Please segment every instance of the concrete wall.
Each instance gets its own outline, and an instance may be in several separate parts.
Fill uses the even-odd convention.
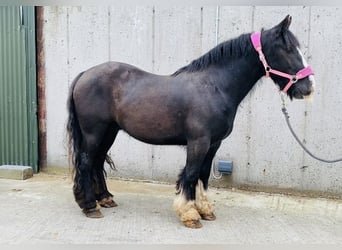
[[[47,127],[48,166],[68,167],[65,130],[66,116],[66,100],[70,83],[79,72],[97,64],[110,60],[120,61],[135,65],[145,70],[160,74],[170,74],[215,46],[216,32],[216,6],[206,7],[175,7],[171,8],[153,7],[108,7],[104,6],[92,7],[44,7],[45,23],[44,27],[46,66]],[[219,6],[218,42],[233,38],[243,33],[258,31],[263,27],[269,28],[277,24],[289,13],[294,17],[291,29],[300,41],[304,53],[316,73],[317,86],[313,102],[293,101],[288,107],[294,127],[307,146],[322,157],[335,158],[342,155],[342,114],[340,98],[342,94],[341,74],[342,56],[342,8],[315,6],[277,6],[273,7],[231,6]],[[324,192],[342,196],[342,164],[323,164],[312,159],[301,150],[290,134],[280,110],[280,99],[276,88],[270,80],[263,78],[241,104],[236,118],[234,131],[224,142],[217,154],[214,164],[221,159],[233,160],[234,164],[233,174],[220,180],[213,180],[210,184],[220,186],[246,186],[272,190],[287,189],[302,191]],[[121,132],[110,152],[118,168],[117,172],[109,171],[109,175],[132,178],[175,182],[180,169],[185,165],[185,149],[177,146],[152,146],[139,142]]]

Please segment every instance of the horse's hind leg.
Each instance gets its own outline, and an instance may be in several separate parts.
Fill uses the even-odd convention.
[[[196,206],[199,213],[204,220],[209,220],[211,221],[216,219],[216,217],[214,213],[214,209],[209,199],[207,194],[208,186],[208,182],[212,165],[212,162],[215,155],[217,151],[221,144],[221,141],[214,144],[212,144],[208,152],[202,165],[202,166],[200,174],[200,179],[197,186],[196,193]]]
[[[96,218],[104,217],[99,210],[99,206],[97,204],[97,200],[94,185],[94,180],[98,178],[96,174],[95,167],[94,165],[96,161],[97,154],[107,127],[109,125],[101,124],[97,123],[96,126],[89,126],[85,128],[82,132],[82,137],[83,139],[79,154],[79,164],[76,164],[77,168],[75,173],[73,190],[76,201],[87,217]]]
[[[116,202],[113,200],[113,196],[108,190],[106,184],[104,173],[103,171],[97,170],[97,179],[95,185],[95,192],[98,202],[99,205],[106,208],[115,207],[117,206]]]
[[[96,147],[86,147],[84,146],[81,154],[80,161],[80,165],[76,172],[74,179],[74,183],[73,190],[76,201],[87,217],[96,218],[103,217],[97,205],[96,199],[93,187],[93,168],[92,170],[95,154]]]
[[[191,228],[199,228],[203,226],[200,222],[201,217],[197,210],[195,202],[196,198],[196,187],[200,174],[202,164],[205,157],[209,148],[209,141],[206,137],[197,140],[188,142],[187,151],[187,159],[185,167],[179,176],[177,183],[177,191],[178,195],[174,202],[174,207],[184,225]]]
[[[108,191],[105,178],[104,162],[108,159],[107,153],[114,141],[119,130],[116,126],[110,126],[107,130],[106,134],[104,135],[102,143],[100,148],[97,154],[96,161],[94,165],[94,170],[96,173],[94,174],[96,177],[94,185],[96,198],[100,206],[108,208],[118,206],[113,199],[113,195]]]

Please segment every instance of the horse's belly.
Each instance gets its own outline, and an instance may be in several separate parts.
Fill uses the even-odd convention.
[[[180,112],[176,113],[163,105],[151,107],[146,104],[138,107],[131,105],[125,109],[124,115],[118,117],[117,122],[120,127],[130,135],[143,142],[154,144],[185,144],[186,142],[184,137],[183,116]]]
[[[131,133],[128,133],[129,135],[138,140],[145,143],[156,145],[187,145],[187,142],[185,138],[181,137],[146,137],[145,135],[143,136],[138,136]]]
[[[165,121],[159,120],[161,121],[147,121],[134,123],[126,125],[121,128],[130,135],[135,138],[146,143],[160,145],[186,145],[186,140],[181,131],[175,126],[171,126],[165,125]]]

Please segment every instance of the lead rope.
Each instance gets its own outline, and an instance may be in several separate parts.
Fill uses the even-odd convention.
[[[216,15],[215,30],[215,39],[216,47],[218,44],[218,39],[219,25],[220,17],[219,19],[220,13],[220,6],[216,6]],[[222,178],[222,173],[217,170],[215,170],[217,167],[215,163],[211,168],[211,174],[213,178],[218,180]],[[218,174],[214,173],[217,172],[218,172]]]
[[[319,157],[316,156],[308,150],[298,137],[294,131],[290,123],[289,118],[290,118],[288,112],[286,108],[285,98],[285,94],[283,93],[281,93],[282,108],[281,110],[284,115],[286,122],[291,133],[294,137],[298,143],[303,149],[303,150],[313,158],[319,161],[327,163],[334,163],[342,161],[342,158],[338,159],[330,160],[323,159]],[[212,166],[212,177],[217,180],[222,178],[222,173],[219,172],[219,175],[216,175],[215,170],[215,166]]]
[[[301,141],[296,134],[293,129],[290,123],[289,118],[290,118],[285,104],[285,99],[284,94],[281,93],[282,107],[282,109],[281,110],[284,115],[286,122],[291,133],[299,144],[307,154],[308,154],[313,158],[319,161],[327,163],[334,163],[342,161],[342,158],[338,159],[330,160],[323,159],[314,155],[315,154],[311,153]]]

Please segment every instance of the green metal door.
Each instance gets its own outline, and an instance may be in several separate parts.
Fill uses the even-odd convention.
[[[34,7],[8,6],[1,6],[0,9],[0,165],[22,165],[31,166],[36,173],[38,170],[38,127],[37,123],[36,70],[35,26],[35,18]]]

